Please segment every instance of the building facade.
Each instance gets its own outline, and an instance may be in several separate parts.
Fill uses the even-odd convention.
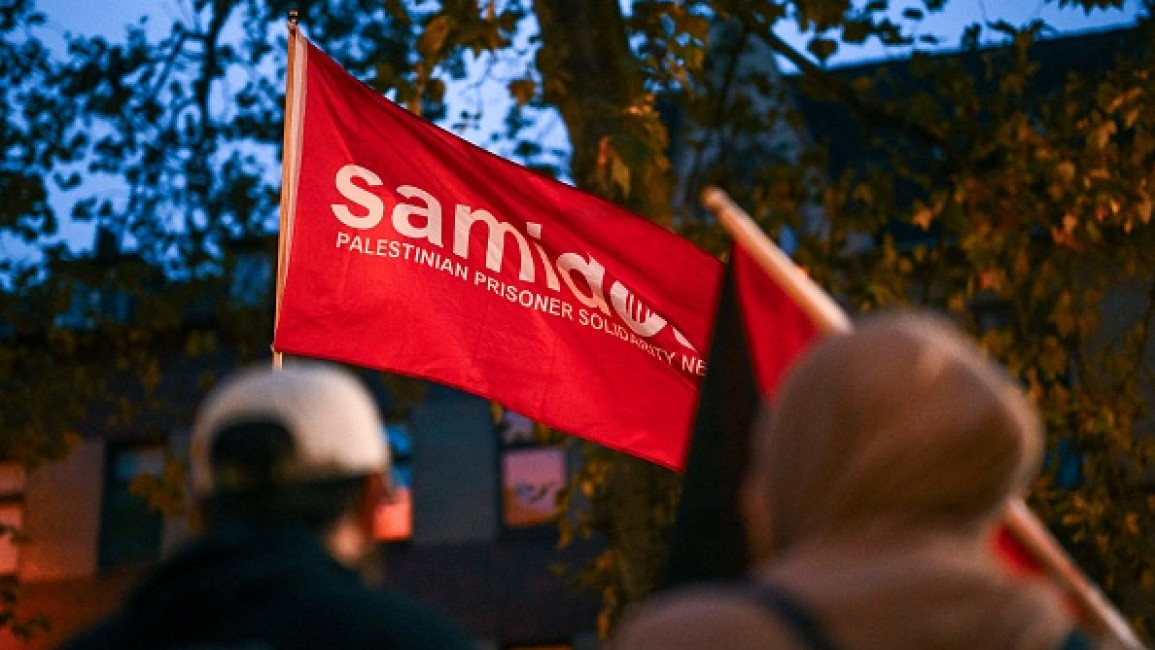
[[[396,460],[393,471],[394,495],[378,507],[378,536],[382,543],[385,584],[432,603],[464,623],[487,648],[596,648],[593,626],[599,605],[595,595],[574,591],[554,569],[558,564],[579,563],[593,547],[558,548],[555,497],[571,464],[569,447],[534,443],[529,422],[515,414],[496,411],[488,400],[431,384],[408,418],[389,422],[385,431]],[[0,570],[20,584],[19,612],[24,619],[44,618],[50,626],[22,642],[8,632],[0,647],[46,649],[111,610],[134,582],[192,534],[191,513],[165,514],[139,496],[134,486],[145,476],[160,477],[181,467],[188,445],[188,421],[175,423],[167,440],[93,436],[79,443],[67,457],[26,473],[18,463],[0,464],[0,524],[20,528],[22,542],[6,535],[0,543]]]

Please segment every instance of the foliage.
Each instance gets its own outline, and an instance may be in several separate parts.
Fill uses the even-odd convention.
[[[0,245],[35,244],[31,253],[0,255],[0,454],[32,464],[64,453],[70,440],[98,422],[141,427],[165,417],[165,396],[208,382],[206,358],[259,356],[268,345],[268,294],[223,300],[246,255],[236,244],[276,232],[285,18],[296,7],[308,36],[356,75],[416,113],[463,130],[496,123],[485,112],[497,87],[510,95],[491,148],[624,205],[722,254],[723,237],[696,205],[698,187],[721,184],[772,233],[796,242],[796,258],[854,312],[917,303],[955,314],[1022,381],[1046,415],[1052,462],[1032,493],[1032,505],[1147,636],[1154,626],[1153,501],[1139,480],[1152,458],[1150,400],[1155,280],[1151,227],[1154,111],[1148,26],[1118,60],[1053,79],[1039,54],[1045,25],[975,24],[952,36],[965,51],[950,58],[919,53],[900,63],[837,72],[824,63],[849,44],[875,42],[907,54],[939,41],[919,28],[946,0],[851,2],[847,0],[633,0],[627,13],[619,0],[446,0],[436,3],[395,0],[182,0],[171,25],[137,21],[118,38],[64,34],[65,50],[44,46],[46,23],[31,0],[0,1],[0,119],[4,156],[0,171]],[[588,445],[584,463],[571,482],[563,537],[601,535],[608,546],[578,579],[604,596],[603,630],[655,583],[677,498],[677,476]],[[77,224],[95,229],[104,245],[95,260],[60,235]],[[560,120],[573,156],[562,166],[538,126]],[[817,111],[838,116],[836,140],[807,130]],[[1068,12],[1122,5],[1121,0],[1057,0]],[[180,508],[163,481],[136,487],[173,509]],[[768,64],[773,52],[800,71],[788,82]],[[786,26],[809,34],[802,52],[777,35]],[[123,296],[132,309],[113,310],[108,295]],[[67,215],[49,197],[68,196]]]
[[[1150,639],[1155,615],[1148,605],[1155,577],[1151,556],[1151,465],[1152,317],[1155,313],[1155,269],[1149,252],[1151,245],[1152,98],[1150,25],[1136,29],[1129,46],[1119,42],[1101,68],[1073,66],[1064,78],[1049,77],[1041,24],[1018,29],[999,25],[1002,47],[945,57],[916,54],[908,63],[870,66],[834,74],[816,67],[805,69],[800,84],[810,110],[841,109],[832,114],[861,126],[851,142],[866,149],[837,165],[848,144],[815,135],[821,146],[799,154],[795,164],[770,170],[765,182],[740,188],[747,204],[771,232],[804,229],[795,258],[854,311],[910,305],[928,306],[953,314],[1019,379],[1044,414],[1048,433],[1048,467],[1032,491],[1031,503],[1087,571]],[[797,219],[800,205],[822,206],[822,227],[811,236]],[[813,181],[833,168],[835,175],[819,185]]]
[[[561,498],[566,514],[561,523],[561,545],[568,545],[576,537],[590,537],[594,532],[605,540],[607,548],[585,567],[565,567],[577,587],[595,590],[603,601],[597,622],[599,635],[607,635],[617,619],[629,605],[639,602],[651,592],[663,574],[666,539],[677,512],[680,477],[668,469],[588,443],[581,443],[583,462]]]
[[[30,613],[21,611],[19,606],[21,593],[20,585],[11,577],[7,577],[0,581],[0,629],[4,629],[14,637],[20,639],[28,639],[49,628],[50,624],[46,616],[40,613]],[[0,539],[6,539],[9,543],[18,544],[23,543],[27,540],[18,528],[7,525],[0,525]]]

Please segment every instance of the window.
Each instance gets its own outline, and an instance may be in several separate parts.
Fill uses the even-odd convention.
[[[391,422],[385,424],[385,435],[388,441],[391,457],[391,463],[389,476],[391,491],[382,502],[378,504],[375,513],[375,537],[381,541],[398,541],[407,540],[412,537],[412,486],[411,465],[412,443],[411,434],[406,424],[401,422]]]
[[[80,283],[73,283],[70,293],[69,304],[65,311],[56,315],[53,324],[54,328],[73,330],[85,330],[94,328],[96,324],[94,314],[99,313],[100,301],[100,291],[90,288]]]
[[[132,296],[126,289],[110,285],[98,288],[91,287],[79,282],[73,282],[70,287],[69,304],[65,311],[54,316],[54,327],[62,329],[79,330],[90,330],[96,327],[99,321],[106,320],[118,323],[125,323],[133,316],[134,301]]]
[[[21,528],[23,524],[23,495],[25,487],[25,473],[22,465],[15,462],[2,462],[0,466],[0,575],[15,574],[18,568],[20,547],[18,541]]]
[[[500,428],[502,439],[502,454],[501,465],[503,523],[509,528],[523,528],[552,524],[559,513],[557,498],[566,481],[567,472],[565,451],[561,445],[541,443],[533,422],[517,413],[505,411]]]
[[[104,569],[155,561],[160,555],[163,527],[163,516],[142,497],[132,493],[130,487],[134,478],[144,473],[159,475],[163,473],[165,465],[165,449],[159,445],[111,445],[107,448],[98,555],[99,567]]]

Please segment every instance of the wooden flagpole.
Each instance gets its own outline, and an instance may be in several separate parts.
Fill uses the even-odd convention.
[[[274,321],[274,331],[279,320],[294,224],[299,171],[302,118],[304,104],[306,53],[298,25],[299,17],[298,10],[290,10],[288,22],[287,72],[284,117],[282,164],[282,181],[280,203],[280,224],[278,242]],[[283,354],[273,347],[272,367],[279,369],[283,363]]]
[[[758,226],[723,190],[711,186],[703,192],[702,202],[715,216],[726,231],[756,262],[799,306],[815,323],[820,331],[826,334],[838,334],[850,331],[852,325],[849,317],[833,298],[807,276]]]
[[[1070,559],[1059,544],[1021,498],[1016,498],[1009,503],[1003,514],[1003,523],[1009,532],[1039,562],[1046,574],[1067,593],[1081,613],[1081,618],[1089,632],[1109,638],[1126,650],[1145,650],[1144,646],[1124,619],[1099,590]],[[701,203],[713,213],[724,229],[756,262],[814,321],[820,330],[829,335],[845,333],[852,329],[851,320],[836,302],[785,255],[744,210],[734,203],[727,193],[717,187],[710,187],[702,192]]]

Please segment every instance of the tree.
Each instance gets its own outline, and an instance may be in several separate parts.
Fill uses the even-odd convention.
[[[88,399],[111,379],[85,359],[86,346],[105,345],[144,393],[156,396],[165,379],[157,350],[164,345],[196,356],[217,350],[222,333],[251,354],[267,343],[266,320],[218,308],[210,322],[183,324],[184,307],[196,296],[212,296],[237,262],[230,243],[275,232],[284,59],[283,20],[297,6],[309,37],[358,76],[411,110],[456,128],[493,122],[468,89],[503,86],[511,97],[500,130],[488,144],[545,173],[557,174],[722,252],[721,235],[693,204],[695,184],[722,184],[773,234],[797,240],[796,259],[854,311],[917,303],[954,313],[1022,381],[1045,413],[1054,460],[1032,494],[1032,505],[1148,636],[1155,619],[1148,602],[1155,585],[1150,549],[1155,503],[1141,483],[1151,456],[1149,403],[1155,260],[1151,255],[1152,88],[1148,25],[1135,29],[1136,46],[1118,48],[1118,60],[1054,81],[1039,57],[1045,25],[976,24],[957,35],[962,54],[946,57],[922,53],[851,76],[823,64],[841,48],[871,40],[905,53],[933,44],[914,36],[923,16],[944,10],[945,0],[924,0],[891,10],[886,1],[812,0],[714,1],[608,0],[447,0],[441,2],[186,0],[177,21],[154,32],[146,20],[127,27],[121,41],[69,35],[67,52],[54,54],[38,42],[40,19],[30,0],[0,6],[5,107],[0,234],[41,245],[43,256],[7,263],[4,317],[16,337],[0,358],[7,387],[15,376],[36,378],[0,396],[1,442],[9,455],[34,459],[61,453]],[[571,483],[566,535],[604,534],[607,550],[580,577],[604,597],[603,630],[654,585],[677,498],[677,475],[588,445],[585,464]],[[111,279],[54,241],[59,219],[47,197],[62,190],[76,197],[69,218],[95,224],[117,254]],[[105,282],[125,288],[143,307],[117,320],[88,305],[89,330],[59,328],[59,315],[82,288]],[[803,127],[815,115],[791,109],[792,97],[803,108],[835,107],[869,148],[853,158]],[[573,154],[562,166],[531,129],[550,114],[560,118]],[[800,71],[787,81],[771,67],[742,64],[739,55],[753,46],[776,52]],[[1069,12],[1121,6],[1123,0],[1059,0]],[[803,52],[776,35],[790,23],[809,35]],[[178,281],[193,295],[154,290]],[[142,268],[155,269],[161,279],[142,283]],[[70,396],[48,405],[26,396]]]
[[[1103,67],[1064,70],[1061,77],[1047,69],[1059,52],[1040,41],[1043,25],[993,27],[1006,45],[978,53],[973,30],[966,35],[967,52],[948,58],[917,54],[902,65],[881,65],[836,75],[812,68],[800,80],[811,100],[838,103],[841,116],[860,124],[864,152],[839,167],[831,181],[814,188],[812,177],[829,169],[823,154],[836,156],[840,143],[826,141],[790,172],[746,199],[771,230],[793,224],[799,200],[822,204],[827,230],[801,241],[797,259],[856,311],[911,304],[930,306],[956,315],[1023,384],[1045,415],[1050,463],[1031,494],[1031,504],[1145,635],[1151,635],[1152,613],[1141,604],[1153,583],[1149,553],[1152,531],[1139,524],[1150,517],[1151,313],[1155,272],[1144,251],[1151,245],[1149,177],[1151,124],[1140,116],[1151,99],[1149,27],[1145,24],[1098,55]]]

